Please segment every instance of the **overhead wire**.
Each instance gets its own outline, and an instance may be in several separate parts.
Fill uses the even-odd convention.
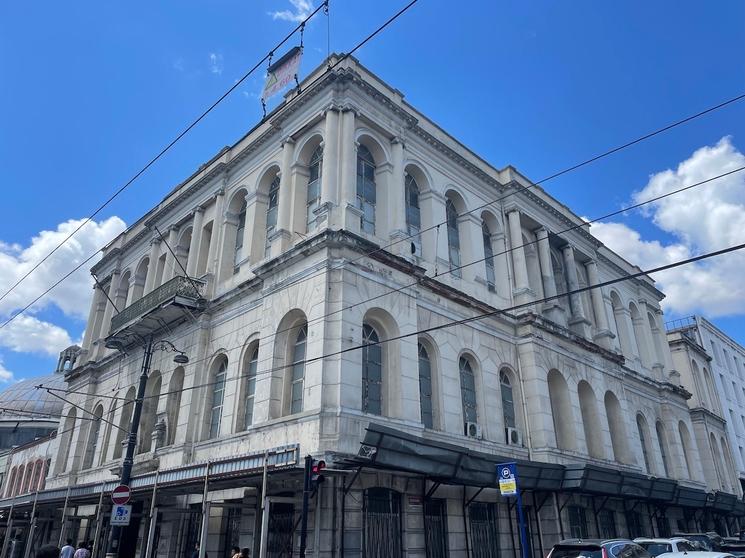
[[[723,254],[741,247],[728,250],[713,252],[709,255],[700,256],[686,260],[680,263],[631,274],[606,282],[581,288],[577,290],[515,306],[496,310],[482,315],[482,317],[508,314],[514,310],[548,301],[565,296],[590,290],[663,270]],[[732,175],[745,170],[745,165],[703,180],[644,200],[635,204],[602,215],[553,234],[562,234],[578,228],[584,227],[601,220],[633,210],[643,206],[672,196]],[[480,262],[497,257],[539,242],[535,240],[512,247],[488,257],[478,259],[441,273],[442,275],[449,274]],[[224,382],[235,381],[249,377],[257,379],[262,376],[283,370],[296,363],[260,371],[253,375],[245,374],[225,379]],[[390,294],[397,291],[393,290],[341,309],[307,322],[309,324],[350,308]],[[349,348],[339,352],[331,353],[303,361],[307,363],[320,359],[339,355],[350,350],[355,350],[374,345],[376,343],[369,343]],[[184,388],[180,391],[215,385],[216,381]],[[213,359],[215,355],[209,355],[199,360],[189,362],[194,365]],[[430,330],[419,330],[397,338],[401,338],[428,332]],[[402,286],[397,290],[401,290],[420,284],[419,281]],[[254,341],[264,341],[281,333],[277,332]],[[465,323],[461,319],[451,323],[448,327]],[[150,397],[159,397],[176,392],[168,391]],[[227,350],[239,348],[245,346],[245,342],[237,346],[228,348]],[[236,332],[238,327],[222,336],[229,335]],[[273,356],[266,359],[262,359],[261,364],[273,359]],[[390,338],[380,343],[388,342],[394,339]],[[57,388],[47,388],[59,391],[65,391]],[[466,318],[467,322],[475,318]],[[293,329],[289,327],[286,331]]]

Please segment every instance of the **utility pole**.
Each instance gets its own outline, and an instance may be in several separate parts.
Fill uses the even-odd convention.
[[[137,394],[134,403],[134,407],[131,424],[128,436],[125,456],[122,464],[122,468],[120,480],[120,485],[129,485],[130,481],[137,440],[140,419],[142,411],[143,402],[153,351],[153,347],[152,336],[148,336],[143,359]],[[116,525],[111,526],[107,550],[106,558],[115,558],[118,556],[121,533],[121,527]]]
[[[301,519],[300,544],[299,554],[300,558],[305,558],[307,534],[307,524],[309,504],[310,487],[313,461],[312,457],[309,455],[305,457],[303,488],[303,493]],[[316,540],[316,545],[318,544]]]

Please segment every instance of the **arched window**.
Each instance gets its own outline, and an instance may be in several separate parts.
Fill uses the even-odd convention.
[[[482,222],[482,236],[485,261],[484,259],[485,266],[486,280],[489,290],[494,291],[496,282],[495,275],[494,255],[492,245],[491,236],[491,232],[486,222]]]
[[[678,431],[686,469],[686,474],[687,478],[693,480],[693,472],[691,464],[691,455],[690,453],[692,448],[690,434],[686,424],[681,420],[678,425]]]
[[[255,395],[258,360],[258,343],[255,343],[254,346],[250,347],[245,357],[243,375],[245,376],[244,413],[243,429],[247,429],[253,422],[254,401]]]
[[[265,257],[270,254],[271,243],[270,238],[276,227],[278,214],[278,206],[280,183],[280,177],[276,174],[269,187],[266,217],[265,253]]]
[[[306,213],[307,233],[316,228],[317,223],[317,216],[315,212],[320,204],[320,195],[321,175],[323,152],[320,144],[312,154],[308,167],[309,175],[307,188],[306,209]]]
[[[17,495],[21,493],[23,489],[23,483],[25,475],[26,465],[21,465],[19,469],[18,477],[17,477],[14,490],[14,495]]]
[[[636,419],[639,438],[646,472],[649,474],[653,474],[653,470],[651,466],[649,449],[648,445],[649,437],[649,433],[646,421],[642,415],[638,414]]]
[[[379,336],[376,330],[370,325],[365,323],[362,330],[363,336],[363,345],[367,345],[362,347],[362,411],[368,413],[380,415],[382,411],[382,351]]]
[[[156,424],[157,416],[158,398],[161,391],[162,379],[160,372],[154,372],[149,379],[147,385],[145,393],[145,397],[142,402],[142,413],[140,418],[139,435],[139,442],[138,453],[143,453],[151,451],[152,447],[152,437]]]
[[[667,442],[666,434],[663,425],[659,419],[656,423],[656,432],[661,456],[664,470],[665,476],[670,477],[670,472],[668,459]]]
[[[5,492],[5,497],[11,497],[13,494],[13,490],[17,475],[17,469],[15,466],[11,471],[6,487]]]
[[[122,407],[119,424],[116,435],[113,455],[113,459],[118,459],[122,457],[123,444],[125,440],[126,433],[130,431],[133,409],[133,403],[135,396],[135,390],[132,386],[125,395],[125,402]]]
[[[514,403],[514,395],[512,383],[509,373],[506,370],[502,369],[499,374],[502,409],[504,424],[505,428],[516,428],[516,419]]]
[[[414,178],[410,175],[406,173],[405,180],[405,194],[407,231],[409,236],[417,236],[421,229],[421,217],[419,201],[419,188]]]
[[[68,470],[68,464],[72,441],[73,431],[76,425],[76,408],[71,408],[65,420],[60,445],[59,465],[56,467],[61,474]]]
[[[466,357],[462,356],[459,360],[459,369],[461,393],[462,406],[464,422],[476,423],[478,419],[476,392],[475,377],[471,363]]]
[[[238,219],[235,234],[235,241],[233,262],[233,275],[239,272],[239,264],[243,259],[243,245],[246,221],[247,203],[244,198],[238,215]]]
[[[583,380],[578,383],[578,393],[584,433],[588,454],[593,457],[598,458],[603,458],[604,456],[602,435],[600,429],[599,415],[597,409],[597,402],[595,394],[588,382]]]
[[[88,442],[86,446],[83,464],[83,470],[92,467],[95,453],[97,448],[101,425],[103,412],[103,406],[99,404],[95,409],[93,415],[93,420],[90,425],[90,430],[88,438]]]
[[[433,416],[433,406],[432,397],[433,391],[431,362],[427,351],[422,343],[418,343],[418,358],[420,403],[421,419],[425,427],[429,428],[433,428],[434,423]]]
[[[184,376],[184,367],[177,367],[173,372],[168,386],[167,409],[168,424],[167,425],[167,444],[170,445],[175,443],[181,403],[181,393],[183,388]]]
[[[616,461],[627,464],[633,461],[630,455],[625,426],[625,419],[619,401],[613,392],[607,391],[605,395],[604,400],[606,414],[614,457]]]
[[[547,377],[548,389],[557,447],[560,449],[565,449],[572,450],[576,449],[576,442],[575,427],[569,391],[567,383],[562,374],[557,370],[554,369],[549,372]]]
[[[212,382],[212,386],[209,427],[208,434],[209,439],[219,436],[224,401],[225,383],[227,371],[227,358],[222,357],[219,362],[213,376]]]
[[[446,205],[447,238],[448,246],[448,250],[450,267],[454,276],[461,277],[461,271],[460,238],[458,226],[458,213],[452,200],[447,198]]]
[[[360,227],[363,232],[370,234],[375,234],[375,210],[377,194],[375,178],[376,166],[372,155],[367,147],[360,145],[357,151],[357,196],[358,208],[362,211]]]
[[[307,322],[299,329],[293,348],[292,355],[292,366],[290,388],[290,403],[289,410],[291,415],[303,411],[303,402],[305,363],[307,339]]]

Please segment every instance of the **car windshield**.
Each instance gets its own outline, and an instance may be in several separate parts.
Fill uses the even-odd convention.
[[[672,545],[667,543],[655,542],[643,542],[639,545],[644,548],[654,557],[667,552],[672,552]]]
[[[578,547],[563,546],[559,547],[555,547],[551,553],[550,558],[602,558],[602,550],[598,547]]]

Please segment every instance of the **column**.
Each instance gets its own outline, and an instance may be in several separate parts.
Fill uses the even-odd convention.
[[[168,234],[166,250],[166,261],[163,276],[163,281],[164,283],[172,278],[176,275],[180,275],[182,273],[175,258],[174,254],[176,254],[179,247],[177,246],[178,238],[178,228],[175,226],[171,226],[168,230]]]
[[[293,195],[292,178],[292,173],[291,169],[295,143],[291,138],[286,138],[283,144],[282,157],[280,176],[281,183],[279,193],[277,227],[272,236],[272,241],[273,255],[277,255],[288,248],[292,240],[292,232],[291,215]]]
[[[481,219],[472,213],[467,213],[458,218],[461,246],[461,268],[460,272],[465,281],[474,281],[477,275],[484,276],[484,262],[475,263],[468,265],[475,261],[484,257],[482,227]]]
[[[392,247],[392,252],[411,258],[410,241],[401,240],[408,237],[408,231],[406,221],[406,207],[404,173],[404,146],[402,138],[396,137],[391,141],[392,159],[392,175],[388,184],[388,198],[389,206],[388,213],[390,217],[390,240],[399,242]]]
[[[146,276],[144,288],[143,292],[143,296],[147,294],[153,290],[155,279],[157,272],[158,259],[160,254],[160,238],[153,238],[150,243],[149,261],[148,270]]]
[[[189,249],[189,253],[186,268],[188,277],[194,277],[199,259],[199,250],[201,243],[201,239],[203,219],[204,210],[202,207],[198,207],[193,211],[192,230],[192,234]]]
[[[221,244],[221,239],[223,232],[223,227],[220,226],[222,222],[224,211],[224,205],[225,191],[222,187],[216,194],[211,240],[209,248],[206,272],[215,276],[220,263],[218,263],[220,252],[218,250]],[[281,187],[280,192],[281,195]]]
[[[612,350],[612,340],[614,336],[610,329],[603,294],[601,288],[595,288],[590,291],[591,299],[596,320],[597,331],[594,337],[595,341],[608,350]],[[590,260],[584,264],[588,273],[588,285],[593,286],[599,283],[597,264],[595,260]]]
[[[511,249],[515,282],[514,288],[515,300],[519,305],[533,298],[533,294],[530,289],[528,275],[527,264],[524,251],[520,218],[520,212],[516,209],[512,209],[507,213],[510,236]]]
[[[346,108],[342,113],[340,148],[341,152],[340,170],[341,180],[341,200],[340,204],[343,212],[342,225],[345,229],[355,232],[359,232],[360,222],[360,212],[357,208],[356,185],[357,146],[355,141],[356,115],[354,109]]]
[[[549,232],[544,226],[535,231],[537,239],[537,247],[541,272],[541,276],[545,297],[548,298],[555,297],[557,292],[550,249]],[[559,298],[555,298],[544,303],[542,309],[543,313],[550,319],[565,326],[566,322],[566,317],[564,313],[564,309],[559,303]]]
[[[318,218],[319,228],[324,226],[324,221],[327,227],[331,224],[330,220],[332,207],[337,204],[338,194],[339,150],[339,113],[336,108],[331,107],[326,110],[325,119],[321,184],[321,205],[318,209]]]
[[[447,245],[447,231],[444,223],[421,235],[422,257],[418,263],[426,268],[429,276],[435,272],[446,271],[449,267]],[[423,228],[427,228],[425,223],[441,223],[445,218],[445,200],[442,194],[431,189],[419,195],[419,200],[422,217]]]
[[[266,207],[267,196],[256,191],[246,194],[246,225],[244,229],[242,260],[249,260],[250,263],[255,263],[264,258],[264,246],[262,240],[263,234],[256,234],[256,224],[260,221],[257,218],[257,211],[262,207]],[[259,202],[261,198],[264,203],[260,204]]]
[[[91,347],[91,343],[95,341],[94,334],[95,327],[99,306],[104,298],[103,293],[97,285],[94,285],[93,290],[93,295],[83,341],[82,348],[85,351],[89,351]]]
[[[659,331],[655,332],[652,328],[648,316],[648,312],[656,316],[656,311],[648,306],[647,302],[643,299],[639,299],[639,311],[641,315],[642,325],[645,339],[638,342],[646,344],[646,349],[651,365],[653,371],[658,379],[664,379],[664,355],[660,354],[662,348],[658,341]],[[644,350],[641,346],[640,351]]]
[[[574,293],[569,295],[571,314],[569,324],[576,333],[586,338],[590,338],[590,323],[585,317],[584,310],[582,304],[582,299],[579,293]],[[571,293],[579,289],[579,282],[576,267],[573,245],[568,244],[562,249],[565,269],[567,276],[568,289]]]

